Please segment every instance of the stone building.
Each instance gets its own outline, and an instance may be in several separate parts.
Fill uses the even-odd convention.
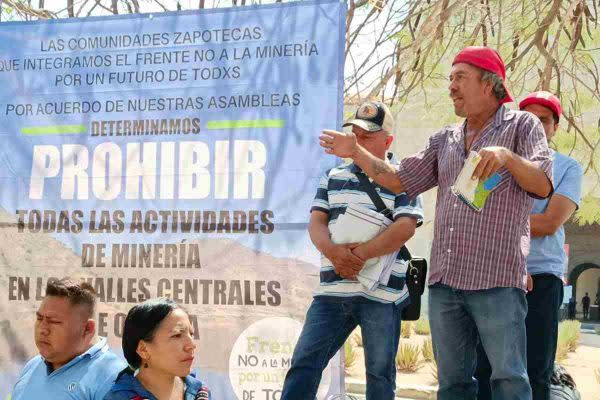
[[[568,285],[572,285],[572,293],[577,302],[577,316],[580,317],[582,312],[582,304],[581,300],[587,292],[591,300],[590,315],[592,319],[600,320],[598,304],[600,301],[596,296],[600,296],[600,224],[581,226],[570,222],[565,225],[566,237],[566,241],[569,246],[569,261],[566,276]]]

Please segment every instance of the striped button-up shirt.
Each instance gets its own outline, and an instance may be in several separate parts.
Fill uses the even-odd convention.
[[[434,234],[430,264],[429,284],[441,283],[457,289],[476,290],[498,287],[513,287],[526,289],[526,259],[529,249],[530,234],[529,217],[535,196],[521,188],[505,167],[498,171],[502,178],[498,186],[493,190],[481,212],[474,211],[451,192],[451,188],[467,157],[464,145],[466,122],[460,125],[445,128],[430,137],[427,147],[421,152],[403,159],[398,166],[398,175],[407,193],[413,197],[438,185]],[[543,129],[538,119],[529,113],[510,110],[501,105],[491,122],[472,145],[471,150],[476,151],[488,146],[501,146],[507,148],[542,169],[551,181],[552,177],[552,160]]]
[[[400,252],[395,261],[388,284],[379,284],[372,290],[366,289],[359,281],[345,279],[337,274],[331,262],[323,254],[321,259],[320,284],[314,295],[326,297],[330,300],[337,300],[341,301],[366,299],[382,303],[393,303],[400,306],[408,305],[408,289],[405,283],[407,263]],[[377,212],[377,208],[365,190],[359,182],[357,174],[361,170],[354,164],[345,164],[329,170],[321,179],[311,210],[327,213],[329,218],[328,226],[331,230],[340,215],[345,213],[348,206],[353,203]],[[403,217],[415,218],[418,227],[422,224],[423,216],[422,204],[420,196],[411,199],[404,193],[396,194],[374,183],[375,188],[384,203],[393,213],[393,220]],[[391,164],[398,164],[394,156],[388,152],[388,158]]]

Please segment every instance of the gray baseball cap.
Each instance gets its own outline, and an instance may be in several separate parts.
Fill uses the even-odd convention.
[[[381,102],[377,101],[366,101],[360,105],[355,114],[354,118],[347,120],[343,125],[343,127],[354,125],[359,127],[367,131],[372,132],[383,130],[393,134],[394,119],[388,106]]]

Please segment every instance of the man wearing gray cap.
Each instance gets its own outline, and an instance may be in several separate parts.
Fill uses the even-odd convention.
[[[408,300],[408,292],[404,279],[407,261],[401,253],[396,257],[388,280],[376,281],[373,286],[366,287],[363,282],[356,279],[366,261],[397,251],[413,236],[416,227],[422,223],[423,215],[420,197],[410,199],[405,193],[395,194],[375,183],[371,184],[358,166],[352,162],[332,169],[321,178],[311,210],[309,232],[312,242],[322,254],[319,286],[307,314],[305,324],[293,354],[291,367],[286,376],[281,400],[307,400],[315,398],[323,369],[356,327],[360,325],[364,347],[367,381],[366,400],[393,400],[395,387],[395,361],[400,333],[401,312]],[[370,154],[393,165],[397,164],[395,158],[388,150],[392,142],[393,118],[388,107],[381,102],[369,101],[360,105],[353,119],[343,125],[350,126],[358,141]],[[364,208],[366,215],[378,211],[368,192],[377,191],[389,212],[388,216],[394,221],[382,232],[364,243],[333,243],[331,233],[338,219],[350,207],[357,209]]]

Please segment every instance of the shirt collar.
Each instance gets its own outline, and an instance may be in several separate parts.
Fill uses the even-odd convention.
[[[111,391],[115,392],[124,391],[132,391],[137,395],[147,399],[156,399],[141,383],[133,374],[128,373],[124,373],[118,377]],[[184,380],[186,399],[188,394],[195,395],[203,386],[202,382],[196,379],[194,371],[183,379]]]
[[[192,372],[192,373],[184,378],[184,382],[186,387],[186,394],[189,393],[195,395],[203,386],[202,382],[197,379],[194,372]]]
[[[514,118],[515,114],[515,112],[514,111],[509,109],[505,106],[501,105],[496,112],[494,119],[494,127],[499,127],[503,122],[508,121]]]
[[[95,357],[98,353],[103,353],[109,350],[108,348],[107,339],[99,336],[97,343],[91,347],[85,352],[75,357],[67,363],[56,370],[52,369],[52,365],[42,358],[46,366],[48,375],[52,373],[66,369],[75,364],[86,357],[91,358]]]
[[[141,383],[134,375],[135,374],[129,372],[125,373],[122,372],[120,376],[117,379],[110,392],[117,392],[122,391],[129,392],[133,392],[137,395],[149,399],[156,399]]]
[[[513,119],[515,115],[514,111],[509,109],[503,105],[500,105],[496,111],[493,118],[492,125],[494,129],[499,127],[504,122]],[[455,131],[456,139],[459,140],[461,136],[459,135],[464,134],[466,128],[467,120],[465,119],[461,124],[457,125]]]

